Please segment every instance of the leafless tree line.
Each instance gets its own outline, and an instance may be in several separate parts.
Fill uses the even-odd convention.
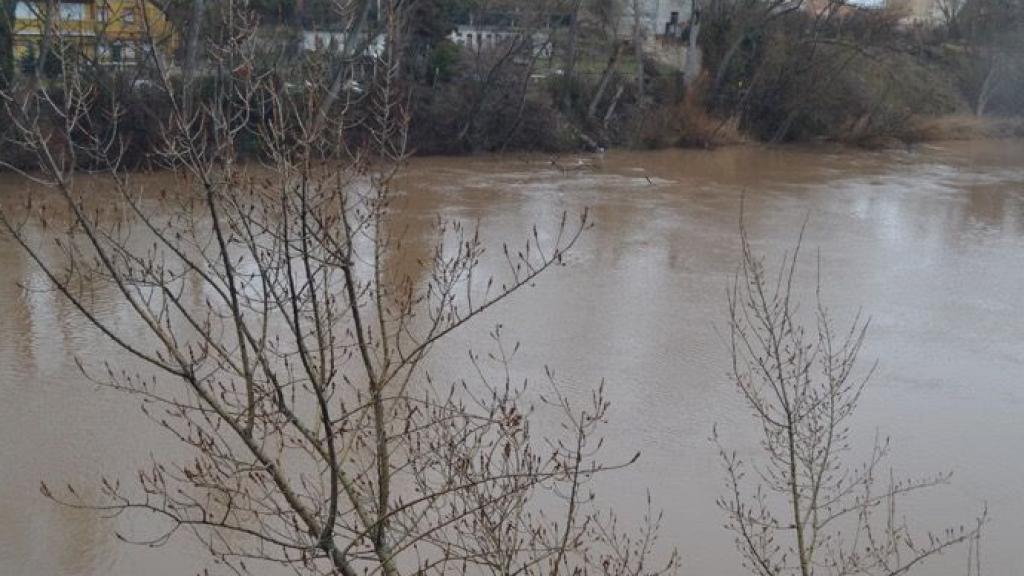
[[[959,544],[968,545],[968,574],[980,574],[978,544],[988,511],[982,513],[973,523],[936,532],[914,533],[897,506],[900,498],[947,483],[950,473],[900,480],[886,464],[890,441],[877,438],[865,462],[858,464],[852,456],[851,420],[874,368],[858,370],[857,361],[869,324],[857,314],[846,328],[841,330],[823,302],[819,282],[813,311],[800,311],[795,282],[801,240],[774,273],[754,251],[741,225],[742,257],[740,269],[728,294],[731,376],[759,430],[760,457],[748,462],[724,445],[717,430],[713,436],[723,464],[728,492],[718,500],[747,569],[760,576],[829,574],[835,576],[894,576],[909,573],[925,561]]]

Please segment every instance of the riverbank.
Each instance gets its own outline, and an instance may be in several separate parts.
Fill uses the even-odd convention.
[[[917,128],[919,141],[985,140],[989,139],[1024,138],[1024,118],[1018,117],[981,117],[965,115],[952,115],[935,118],[922,119],[918,123]]]
[[[869,111],[858,114],[824,98],[797,109],[799,113],[818,119],[813,122],[795,114],[789,126],[815,126],[790,130],[787,137],[769,138],[738,113],[713,109],[705,81],[691,88],[672,82],[673,73],[652,74],[650,89],[645,106],[638,106],[627,88],[615,116],[602,123],[583,115],[559,109],[552,100],[554,92],[536,86],[519,106],[493,106],[481,110],[475,139],[460,142],[461,127],[457,120],[467,102],[448,93],[462,88],[457,82],[412,90],[418,96],[405,104],[409,111],[406,150],[414,156],[463,156],[481,153],[526,153],[559,154],[608,150],[652,150],[678,148],[708,149],[760,143],[810,146],[830,144],[870,149],[903,148],[924,142],[1024,138],[1024,116],[999,113],[981,116],[970,114],[966,98],[947,86],[943,100],[950,103],[938,112],[909,111],[890,103],[885,106],[861,97],[860,107]],[[89,101],[91,117],[117,131],[124,146],[121,167],[143,169],[157,166],[170,104],[167,94],[147,84],[140,87],[117,78],[108,91]],[[17,141],[15,133],[3,134],[14,124],[0,119],[0,159],[16,168],[32,170],[36,161]],[[235,152],[240,159],[258,159],[264,156],[257,116],[251,117],[252,126],[241,132]],[[357,146],[369,135],[357,125],[346,132],[348,144]],[[930,85],[914,81],[912,94],[924,94]],[[51,145],[62,146],[77,135],[56,138]],[[912,96],[902,95],[898,102],[912,102]],[[56,122],[54,118],[42,116],[40,123]],[[50,96],[60,97],[59,85]],[[118,109],[116,116],[107,112]]]
[[[780,145],[813,146],[819,144],[829,144],[868,149],[903,148],[917,144],[953,141],[976,141],[1024,138],[1024,117],[979,117],[971,115],[952,114],[943,116],[919,118],[910,121],[908,129],[898,134],[861,137],[851,134],[849,138],[819,138],[803,141],[791,141]],[[716,148],[759,143],[754,137],[742,134],[735,128],[735,122],[729,122],[727,129],[713,132],[706,138],[691,138],[676,146],[682,148]]]
[[[864,137],[860,138],[853,136],[847,139],[821,139],[805,142],[794,142],[789,144],[805,146],[827,143],[848,147],[872,150],[877,149],[902,149],[921,144],[930,144],[959,141],[981,141],[1011,139],[1024,139],[1024,117],[981,117],[959,114],[934,117],[917,118],[909,122],[907,129],[897,134]],[[729,145],[735,142],[724,142],[716,145]]]
[[[1024,140],[1024,117],[981,117],[965,114],[952,114],[940,116],[915,118],[900,133],[860,137],[853,133],[844,139],[823,137],[774,143],[765,142],[740,131],[736,120],[718,120],[705,115],[687,122],[688,132],[667,133],[656,139],[638,143],[598,146],[592,138],[584,135],[576,144],[556,148],[522,149],[501,152],[483,151],[482,155],[497,154],[564,154],[580,152],[597,152],[606,150],[627,151],[682,149],[716,149],[737,147],[770,145],[785,148],[830,150],[839,148],[871,150],[886,149],[906,149],[916,145],[963,141]],[[482,153],[481,152],[415,154],[418,158],[477,155]]]

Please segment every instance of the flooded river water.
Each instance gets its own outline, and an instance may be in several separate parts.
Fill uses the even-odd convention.
[[[869,444],[876,432],[892,438],[895,471],[911,476],[951,469],[954,483],[908,501],[902,511],[924,527],[968,522],[987,502],[991,518],[982,543],[985,574],[1008,575],[1024,571],[1024,361],[1024,141],[933,144],[909,152],[740,147],[714,151],[611,152],[602,158],[488,157],[414,160],[398,185],[396,208],[407,229],[404,244],[410,251],[432,243],[430,222],[437,215],[479,222],[487,243],[523,240],[534,223],[550,223],[563,211],[591,210],[595,224],[564,266],[459,334],[433,361],[435,371],[450,370],[496,321],[524,346],[516,367],[526,376],[537,377],[549,365],[581,395],[604,378],[612,404],[608,456],[615,459],[642,450],[638,464],[600,479],[598,497],[634,519],[649,490],[654,503],[666,511],[660,543],[682,553],[682,574],[739,575],[743,571],[714,499],[723,491],[723,476],[709,438],[714,423],[727,441],[751,455],[754,441],[747,412],[726,375],[729,357],[720,333],[725,324],[725,290],[737,266],[740,197],[745,195],[746,224],[756,248],[773,258],[792,248],[802,221],[808,220],[800,285],[813,288],[819,252],[824,299],[841,318],[861,309],[872,319],[863,363],[880,362],[859,409],[856,441]],[[137,548],[117,541],[114,520],[54,505],[39,495],[39,482],[93,486],[101,474],[130,476],[155,448],[171,442],[138,413],[136,401],[82,382],[72,356],[101,360],[114,350],[45,285],[40,273],[9,239],[0,242],[0,575],[189,575],[209,566],[206,556],[183,534],[160,549]],[[963,575],[963,556],[952,553],[921,573]],[[10,176],[0,176],[0,198],[21,193],[30,185]],[[105,313],[124,314],[113,299]]]

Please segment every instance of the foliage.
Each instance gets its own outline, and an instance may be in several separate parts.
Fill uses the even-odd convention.
[[[447,82],[452,80],[459,57],[459,47],[446,39],[439,42],[433,49],[431,53],[430,66],[433,72],[435,81]]]

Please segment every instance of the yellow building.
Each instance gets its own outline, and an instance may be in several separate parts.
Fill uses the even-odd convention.
[[[143,62],[153,45],[167,56],[177,47],[177,36],[165,13],[148,0],[80,0],[55,2],[39,1],[19,1],[16,6],[14,31],[15,41],[15,58],[17,62],[32,62],[39,53],[49,30],[49,40],[53,46],[58,42],[77,51],[80,55],[103,65],[128,66]]]

